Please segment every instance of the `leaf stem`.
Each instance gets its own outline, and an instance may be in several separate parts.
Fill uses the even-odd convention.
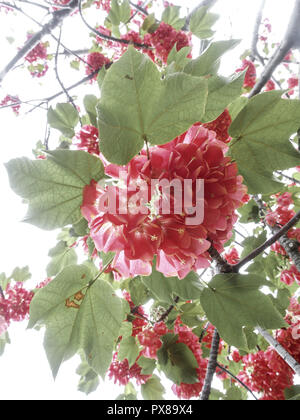
[[[217,362],[217,367],[227,374],[231,377],[243,387],[252,395],[255,400],[259,400],[258,399],[248,386],[244,383],[237,377],[231,372],[226,368],[220,364],[218,363]]]

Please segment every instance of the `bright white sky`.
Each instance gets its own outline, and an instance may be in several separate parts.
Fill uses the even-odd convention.
[[[20,198],[10,190],[6,172],[2,164],[13,158],[24,156],[32,157],[31,150],[39,139],[43,141],[45,130],[45,114],[39,110],[27,115],[23,112],[17,119],[9,108],[0,111],[1,138],[2,144],[0,159],[0,185],[2,196],[0,227],[2,238],[0,242],[0,254],[2,258],[0,271],[9,274],[17,266],[29,265],[33,276],[30,285],[35,285],[46,277],[45,268],[48,262],[47,251],[55,245],[57,232],[44,232],[33,226],[20,222],[26,213],[26,206],[22,205]],[[116,388],[110,380],[101,385],[96,392],[87,397],[76,390],[79,377],[74,372],[79,363],[77,358],[63,364],[55,384],[42,346],[42,334],[35,331],[25,331],[26,323],[11,325],[9,332],[12,342],[7,348],[0,361],[0,399],[14,400],[19,399],[113,399],[122,392],[122,388]],[[242,39],[242,43],[236,52],[226,55],[223,66],[225,74],[231,74],[239,64],[239,55],[250,46],[253,27],[260,0],[220,0],[213,10],[221,15],[221,19],[216,26],[218,39],[226,39],[230,37]],[[37,79],[32,79],[28,72],[15,70],[7,76],[0,90],[0,102],[7,93],[19,95],[22,100],[47,97],[49,93],[61,90],[55,78],[47,77],[47,86],[42,86]],[[0,12],[0,43],[1,47],[0,70],[15,54],[16,48],[24,43],[27,29],[38,30],[36,26],[27,19]],[[289,19],[294,0],[285,0],[284,4],[279,0],[267,0],[265,16],[269,17],[277,40],[280,40]],[[66,45],[72,49],[78,49],[89,45],[84,36],[88,31],[75,16],[70,26],[66,24],[64,28],[63,39]],[[67,86],[82,78],[75,70],[63,76]],[[191,8],[198,4],[198,0],[174,1],[175,4]],[[81,88],[81,93],[93,93],[98,95],[97,86]],[[12,37],[16,40],[11,46],[6,37]],[[172,392],[165,396],[174,399]],[[55,43],[51,41],[52,47],[54,53]],[[62,58],[60,68],[65,66]],[[66,101],[61,96],[59,101]],[[28,13],[33,15],[29,8]]]

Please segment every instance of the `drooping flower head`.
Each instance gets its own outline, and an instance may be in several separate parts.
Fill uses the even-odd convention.
[[[104,211],[100,205],[105,201],[108,187],[103,190],[93,182],[85,188],[82,211],[89,223],[91,237],[95,243],[97,249],[106,252],[115,252],[116,256],[112,266],[121,277],[130,277],[134,275],[150,275],[154,256],[157,256],[157,270],[168,276],[185,277],[190,271],[210,266],[210,258],[207,252],[213,242],[215,247],[222,253],[224,244],[230,238],[232,228],[237,219],[235,209],[242,205],[246,191],[242,177],[238,175],[237,165],[231,161],[231,157],[226,157],[227,146],[216,138],[216,134],[197,123],[185,133],[164,146],[151,147],[148,154],[144,151],[126,166],[121,168],[116,165],[106,165],[106,174],[117,178],[120,170],[126,175],[124,183],[127,190],[127,201],[124,208],[122,189],[117,186],[110,186],[109,192],[115,196],[117,209],[123,208],[123,213]],[[185,191],[190,198],[190,207],[184,207],[179,212],[175,210],[178,197],[172,189],[165,191],[159,182],[159,188],[153,188],[153,180],[172,183],[176,181],[183,185],[185,179],[190,181],[190,188],[180,192],[182,200]],[[197,205],[197,180],[203,180],[203,220],[187,223]],[[165,212],[164,201],[170,201],[169,211]],[[136,190],[131,191],[131,184],[136,185]]]

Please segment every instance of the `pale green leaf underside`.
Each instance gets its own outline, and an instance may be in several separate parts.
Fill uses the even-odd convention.
[[[211,43],[208,47],[199,57],[195,59],[190,61],[184,69],[185,73],[195,76],[199,77],[204,76],[211,74],[216,74],[220,63],[221,56],[238,45],[240,41],[238,40],[227,40],[225,41],[219,41]]]
[[[25,221],[47,230],[53,229],[78,222],[82,216],[81,215],[80,207],[82,203],[82,194],[84,186],[89,184],[93,178],[97,181],[103,177],[104,171],[103,166],[100,159],[85,152],[81,151],[58,150],[56,151],[48,152],[49,157],[45,160],[31,160],[27,158],[20,158],[14,159],[6,164],[9,176],[10,184],[15,193],[28,201],[29,206]]]
[[[67,267],[53,280],[44,288],[37,292],[30,307],[30,315],[29,328],[33,327],[38,323],[46,324],[46,331],[44,343],[46,352],[54,377],[56,376],[62,362],[73,356],[80,348],[84,351],[89,363],[95,371],[103,377],[111,361],[113,349],[119,334],[122,322],[125,318],[128,309],[121,299],[116,296],[111,286],[104,280],[98,279],[92,285],[88,285],[92,279],[90,271],[85,265]],[[84,294],[84,298],[78,304],[79,308],[69,307],[66,303],[68,298],[72,303],[73,296],[80,291]]]
[[[176,277],[164,277],[163,274],[157,271],[153,268],[152,274],[148,277],[141,277],[142,280],[146,287],[153,293],[157,300],[171,304],[174,303],[174,296],[178,296],[185,300],[195,299],[199,299],[201,290],[201,283],[200,285],[196,274],[192,272],[185,278],[180,280]]]
[[[114,25],[119,26],[121,22],[122,22],[126,23],[130,18],[131,11],[129,1],[127,0],[122,0],[121,3],[117,0],[112,0],[111,4],[111,8],[107,18]]]
[[[298,131],[299,126],[300,104],[298,100],[281,99],[282,92],[274,91],[261,94],[251,99],[238,115],[231,125],[230,134],[234,139],[230,148],[230,154],[237,162],[240,172],[244,177],[250,193],[271,193],[280,190],[280,184],[275,181],[273,177],[273,171],[287,169],[299,165],[300,161],[300,154],[293,147],[289,141],[290,136]]]
[[[51,250],[48,255],[52,258],[46,269],[48,277],[52,277],[57,275],[62,269],[69,265],[73,265],[77,263],[77,256],[76,251],[72,248],[68,247],[64,241],[62,241],[57,244],[57,246]]]
[[[244,81],[245,74],[244,73],[237,75],[227,79],[223,77],[217,76],[213,76],[208,79],[208,98],[204,117],[202,119],[203,123],[209,122],[214,120],[223,112],[226,107],[238,97],[240,96],[242,88]]]
[[[176,73],[161,80],[161,75],[154,63],[146,56],[138,52],[134,48],[130,48],[108,71],[102,86],[101,100],[98,105],[98,119],[101,136],[100,148],[104,155],[109,161],[119,164],[127,164],[143,147],[146,141],[153,145],[167,143],[185,131],[193,124],[201,120],[205,110],[208,89],[206,80],[181,73]]]
[[[51,106],[47,114],[48,122],[51,127],[56,129],[60,131],[64,136],[71,138],[74,136],[74,128],[77,124],[79,120],[79,116],[78,111],[74,108],[72,104],[68,103],[59,103],[54,110]]]
[[[215,24],[219,17],[219,15],[212,13],[208,12],[206,7],[201,7],[192,15],[190,23],[190,29],[193,34],[199,38],[202,39],[210,38],[214,33],[212,30],[212,26]]]
[[[146,382],[146,383],[141,386],[141,392],[144,400],[164,400],[163,396],[165,391],[163,386],[162,385],[158,376],[154,375]]]
[[[118,360],[122,361],[127,358],[130,367],[135,363],[137,358],[139,354],[139,348],[134,337],[130,336],[132,337],[123,337],[120,343],[120,346],[118,352]]]
[[[185,19],[184,18],[180,18],[180,6],[169,6],[167,7],[166,7],[162,15],[161,20],[162,21],[170,25],[174,28],[178,30],[182,28],[183,27],[185,23]]]
[[[259,326],[266,329],[277,329],[285,326],[285,322],[273,305],[269,297],[258,290],[264,284],[264,279],[256,275],[225,274],[215,276],[208,286],[202,293],[200,298],[201,304],[209,320],[218,330],[221,336],[228,344],[236,346],[238,348],[247,350],[247,342],[243,327],[255,327]]]

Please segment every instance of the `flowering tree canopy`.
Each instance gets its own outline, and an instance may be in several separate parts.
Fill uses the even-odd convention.
[[[300,152],[300,107],[298,81],[300,0],[297,0],[283,40],[272,40],[272,24],[264,13],[265,0],[258,11],[252,44],[235,64],[233,74],[226,78],[220,70],[221,58],[240,43],[236,39],[215,40],[213,28],[219,16],[213,11],[217,0],[203,0],[189,13],[182,7],[159,1],[99,0],[10,1],[0,1],[0,13],[11,19],[18,13],[38,24],[40,30],[28,33],[24,43],[0,72],[0,80],[4,88],[6,76],[18,66],[41,83],[47,85],[52,74],[61,90],[39,100],[24,99],[21,92],[6,92],[0,99],[0,109],[10,108],[17,116],[43,108],[47,125],[44,141],[35,146],[32,158],[15,158],[6,164],[11,189],[28,204],[26,222],[45,230],[60,229],[57,245],[49,251],[49,263],[34,290],[25,286],[30,274],[28,267],[15,269],[11,275],[0,274],[0,353],[8,342],[10,324],[28,319],[28,328],[40,328],[45,332],[44,346],[53,376],[57,374],[62,363],[77,354],[81,356],[79,389],[87,393],[96,391],[101,376],[123,387],[119,400],[135,400],[140,393],[145,400],[163,400],[166,377],[175,397],[184,399],[287,400],[300,398],[300,387],[294,383],[300,372]],[[80,21],[80,31],[89,35],[87,48],[74,50],[65,45],[64,26]],[[66,82],[66,70],[82,75],[72,85]],[[219,390],[211,388],[214,376],[222,382]],[[27,12],[28,7],[44,19],[40,20]],[[81,95],[83,86],[94,93]]]

